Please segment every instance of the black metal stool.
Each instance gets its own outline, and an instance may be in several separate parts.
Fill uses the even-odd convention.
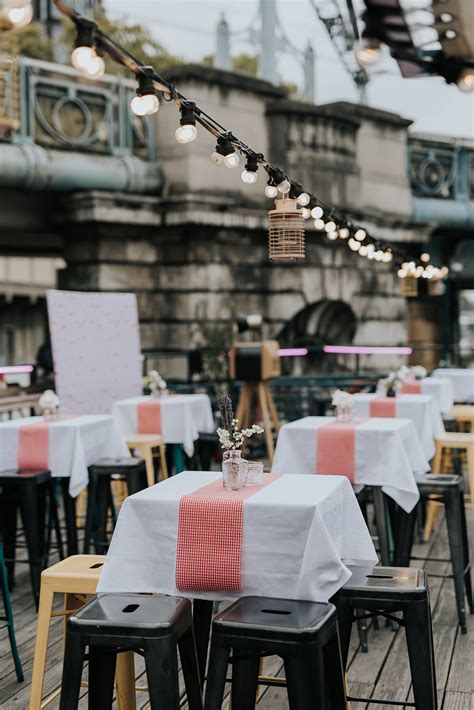
[[[89,708],[100,710],[109,710],[112,706],[117,652],[132,651],[142,654],[145,660],[151,710],[179,710],[180,704],[177,651],[179,649],[188,702],[190,710],[202,710],[202,701],[192,622],[191,603],[183,598],[152,595],[120,594],[104,594],[93,600],[69,618],[61,690],[60,710],[76,710],[80,694],[82,669],[85,658],[85,647],[89,646]]]
[[[104,458],[89,467],[89,477],[86,520],[84,542],[84,554],[89,554],[92,539],[93,537],[96,554],[103,554],[107,549],[109,544],[106,533],[108,509],[113,506],[111,483],[115,480],[122,480],[126,481],[128,496],[147,488],[146,466],[144,460],[128,457],[121,458]]]
[[[260,659],[267,655],[279,655],[284,661],[289,705],[292,710],[309,710],[331,708],[337,710],[345,708],[344,676],[342,671],[336,611],[332,604],[258,597],[245,597],[232,604],[227,610],[216,616],[213,622],[205,704],[205,710],[220,710],[222,704],[230,653],[232,648],[232,706],[239,710],[254,710],[258,683],[277,685],[285,684],[280,679],[258,678]]]
[[[17,535],[17,508],[19,508],[27,547],[28,559],[20,561],[29,563],[31,586],[37,607],[39,599],[41,572],[47,565],[50,543],[51,526],[54,526],[57,545],[60,559],[64,557],[57,505],[54,490],[53,481],[49,470],[22,470],[12,469],[0,472],[0,533],[3,539],[6,564],[10,588],[14,587],[14,571],[16,559],[15,554]],[[48,522],[46,522],[46,514],[47,502],[49,502]]]
[[[470,613],[474,613],[474,609],[471,578],[471,565],[464,503],[463,478],[457,475],[431,474],[415,477],[422,498],[434,500],[444,505],[450,551],[450,559],[440,558],[412,556],[411,551],[415,532],[416,510],[408,514],[398,510],[396,518],[397,542],[396,564],[407,565],[411,559],[417,561],[451,562],[452,568],[452,574],[446,575],[429,573],[429,575],[447,578],[452,578],[454,582],[458,617],[462,634],[467,633],[466,617],[465,596],[467,597]]]
[[[438,706],[430,607],[427,577],[425,570],[410,568],[380,567],[349,567],[353,575],[331,600],[336,606],[337,610],[343,665],[347,665],[352,624],[356,620],[354,610],[365,610],[367,619],[379,615],[405,627],[407,644],[416,710],[435,710]],[[377,699],[348,697],[349,701],[369,703],[379,703]],[[397,700],[396,705],[413,705],[413,703],[401,703]],[[395,612],[402,612],[402,618],[398,618]],[[391,704],[386,699],[382,703]]]

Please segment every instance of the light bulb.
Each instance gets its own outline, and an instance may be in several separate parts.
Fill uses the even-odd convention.
[[[365,230],[361,229],[358,229],[355,233],[354,235],[355,239],[361,242],[365,239],[366,235],[366,234]]]
[[[305,207],[302,207],[300,211],[301,216],[306,220],[307,219],[311,216],[311,213],[309,209]]]
[[[265,195],[269,198],[274,198],[278,195],[278,190],[276,186],[267,184],[265,188]]]
[[[321,231],[324,230],[325,224],[323,220],[321,219],[315,219],[314,222],[314,226],[317,230]]]
[[[215,151],[211,154],[210,158],[213,163],[218,166],[222,165],[224,162],[224,155],[216,151]]]
[[[460,74],[457,81],[457,85],[460,90],[467,93],[474,91],[474,67],[466,67]]]
[[[367,254],[372,253],[376,250],[375,249],[374,245],[369,243],[366,247],[367,249]]]
[[[277,186],[278,190],[283,194],[288,193],[291,188],[291,184],[286,178],[280,182]]]
[[[398,277],[400,278],[404,278],[407,276],[407,272],[404,269],[400,268],[397,272]]]
[[[99,79],[104,75],[105,71],[105,63],[103,59],[99,56],[95,56],[95,58],[91,59],[83,69],[83,73],[87,78],[92,79]]]
[[[310,201],[310,197],[308,193],[304,192],[303,192],[298,196],[297,200],[298,204],[304,207],[308,205]]]
[[[414,275],[418,278],[423,274],[424,270],[423,266],[419,265],[420,266],[417,266],[414,272]]]
[[[16,28],[22,28],[28,25],[31,21],[33,17],[33,8],[30,2],[26,2],[13,8],[8,11],[8,18]]]
[[[242,181],[247,184],[254,184],[257,180],[257,172],[253,171],[245,170],[242,171],[241,177]]]
[[[319,206],[317,206],[311,209],[311,215],[314,219],[318,219],[322,217],[323,215],[323,209]]]
[[[392,261],[393,260],[393,256],[392,252],[387,251],[386,253],[385,251],[383,258],[383,262],[388,263]]]
[[[374,254],[374,259],[377,261],[382,261],[384,256],[384,252],[381,250],[377,250]]]
[[[443,266],[441,269],[441,273],[443,277],[447,276],[449,272],[449,268],[447,266]]]
[[[348,229],[343,227],[344,228],[339,229],[339,231],[338,233],[340,238],[343,239],[347,239],[349,235],[349,231]]]
[[[79,46],[74,49],[71,55],[71,62],[73,66],[77,69],[82,71],[86,69],[89,63],[94,60],[97,56],[95,51],[93,47],[85,46]]]
[[[237,153],[235,152],[231,152],[233,153],[230,153],[224,157],[224,165],[228,168],[235,168],[239,165],[240,159]]]
[[[329,231],[331,232],[327,232],[327,238],[330,240],[337,240],[338,236],[337,231]],[[327,225],[326,226],[327,228]]]
[[[360,249],[359,250],[359,255],[365,257],[367,256],[368,252],[367,248],[365,245],[361,245]]]
[[[368,251],[367,256],[368,259],[370,260],[374,260],[375,258],[375,251]]]
[[[175,132],[175,136],[177,141],[183,144],[189,143],[195,140],[197,136],[197,131],[196,126],[190,124],[186,124],[178,127]]]
[[[159,109],[159,101],[155,94],[147,94],[142,96],[136,96],[132,99],[131,104],[131,108],[134,114],[140,116],[150,115],[157,112]]]
[[[351,250],[356,251],[358,251],[360,248],[360,242],[356,241],[355,239],[351,238],[348,243],[349,246]]]
[[[421,261],[425,262],[425,263],[429,262],[430,258],[430,254],[426,252],[424,253],[422,253],[420,257]]]
[[[379,41],[375,39],[365,38],[356,43],[355,56],[359,65],[364,68],[372,66],[380,60],[381,54]]]
[[[332,221],[330,221],[326,223],[325,228],[326,232],[334,232],[336,229],[336,224]]]

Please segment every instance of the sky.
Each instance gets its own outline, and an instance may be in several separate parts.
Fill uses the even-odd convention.
[[[258,0],[132,0],[104,0],[107,11],[113,17],[126,19],[146,25],[157,39],[169,52],[189,61],[198,61],[215,51],[215,27],[223,11],[233,34],[230,52],[234,55],[242,53],[254,54],[255,50],[246,38],[248,28],[257,28]],[[397,113],[414,121],[411,131],[455,137],[474,138],[474,94],[464,94],[454,85],[447,85],[442,78],[402,79],[395,61],[387,57],[373,72],[368,91],[368,105]],[[339,100],[358,101],[357,93],[352,81],[340,61],[323,25],[318,19],[309,0],[277,0],[279,20],[292,44],[302,49],[311,41],[316,57],[316,103],[321,104]],[[277,59],[277,69],[282,81],[302,84],[303,75],[299,61],[290,54],[283,54]]]

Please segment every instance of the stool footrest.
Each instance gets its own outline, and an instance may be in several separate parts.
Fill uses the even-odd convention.
[[[406,707],[416,707],[415,702],[401,701],[394,701],[384,700],[373,698],[361,698],[359,697],[347,696],[347,702],[358,702],[370,704],[378,703],[379,704],[392,705]]]

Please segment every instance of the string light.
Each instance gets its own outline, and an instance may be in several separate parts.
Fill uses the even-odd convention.
[[[311,212],[311,216],[315,219],[319,219],[323,216],[324,212],[322,208],[320,206],[316,206],[312,208]]]
[[[240,159],[230,139],[226,136],[219,136],[215,150],[211,156],[211,160],[217,165],[224,165],[229,168],[234,168],[239,165]]]
[[[353,251],[357,251],[359,250],[361,245],[359,241],[358,241],[353,238],[351,238],[350,240],[349,238],[348,244],[349,248]]]
[[[349,230],[346,228],[344,227],[338,230],[338,236],[342,239],[347,239],[349,236]]]
[[[361,242],[366,238],[366,234],[365,230],[360,228],[355,232],[354,237],[357,240]]]
[[[420,257],[421,261],[426,263],[430,261],[430,254],[425,252],[426,253],[422,253]]]
[[[325,224],[325,231],[329,233],[334,232],[335,232],[336,228],[336,225],[334,221],[330,221]],[[336,236],[337,238],[337,233]]]
[[[265,195],[269,198],[273,199],[274,198],[278,195],[278,189],[276,186],[269,182],[265,188]]]
[[[6,29],[19,29],[28,25],[33,18],[33,8],[31,2],[28,0],[24,2],[16,0],[3,0],[0,3],[0,25],[4,24]]]
[[[160,105],[154,86],[154,69],[150,66],[145,66],[141,68],[141,72],[138,76],[138,85],[136,91],[136,95],[131,102],[131,110],[135,115],[140,116],[152,115],[158,112]]]
[[[355,56],[358,63],[363,68],[371,67],[379,61],[381,57],[380,42],[374,38],[363,38],[355,43]]]
[[[456,82],[459,89],[464,92],[467,93],[474,91],[474,67],[466,67],[460,74]]]
[[[244,183],[249,184],[253,184],[257,181],[258,161],[258,156],[254,155],[250,155],[247,159],[244,170],[242,171],[241,178]]]
[[[93,22],[85,20],[82,24],[78,26],[74,50],[71,55],[71,62],[73,66],[84,74],[88,79],[99,79],[105,72],[105,62],[97,53],[94,40],[94,30],[95,26]]]
[[[297,200],[298,205],[305,207],[310,203],[310,198],[309,194],[305,192],[299,183],[292,182],[290,192],[290,197],[298,199]]]
[[[361,245],[359,251],[359,255],[363,257],[366,257],[368,253],[367,247],[365,245]]]
[[[310,218],[311,216],[311,211],[306,207],[302,207],[300,211],[302,216],[305,220]]]
[[[195,103],[190,101],[183,103],[180,107],[181,115],[180,120],[180,124],[175,133],[176,140],[181,143],[184,144],[194,141],[197,136],[196,121],[194,113],[195,109]]]
[[[319,218],[314,220],[314,226],[317,230],[321,231],[324,230],[325,226],[325,221]]]

